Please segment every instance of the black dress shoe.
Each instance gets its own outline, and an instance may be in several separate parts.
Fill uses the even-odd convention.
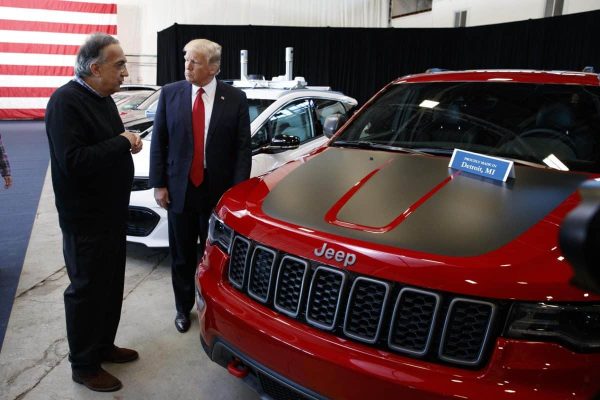
[[[175,320],[174,322],[177,330],[181,333],[187,332],[189,330],[191,323],[190,319],[188,314],[180,313],[178,312],[176,315]]]

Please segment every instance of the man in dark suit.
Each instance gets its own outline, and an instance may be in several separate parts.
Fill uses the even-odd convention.
[[[190,312],[193,307],[195,296],[194,275],[207,235],[210,213],[224,192],[237,183],[249,178],[251,166],[250,127],[247,99],[244,92],[214,78],[220,70],[221,46],[206,39],[191,40],[184,48],[185,56],[185,80],[166,85],[162,89],[155,117],[150,154],[150,184],[154,189],[155,199],[158,205],[168,210],[169,244],[172,260],[172,281],[175,297],[176,308],[175,327],[180,332],[186,332],[190,326]]]

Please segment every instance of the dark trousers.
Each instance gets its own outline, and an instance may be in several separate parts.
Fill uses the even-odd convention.
[[[126,227],[122,226],[103,233],[87,234],[74,234],[63,230],[63,251],[68,275],[71,282],[64,293],[67,333],[70,352],[69,359],[73,370],[83,372],[96,371],[100,366],[102,354],[113,347],[120,318],[123,295],[126,254]]]
[[[208,193],[208,184],[205,180],[198,188],[188,182],[183,212],[179,213],[168,211],[169,244],[172,261],[172,282],[177,312],[187,314],[192,310],[195,300],[195,272],[200,258],[203,253],[208,230],[208,222],[213,205],[210,204]]]

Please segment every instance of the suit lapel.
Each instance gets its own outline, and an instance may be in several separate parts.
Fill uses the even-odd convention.
[[[216,127],[218,126],[220,117],[224,108],[225,98],[223,94],[222,87],[223,83],[217,81],[213,106],[206,142],[207,147],[215,133]]]
[[[188,83],[180,89],[180,95],[174,97],[181,101],[177,108],[179,111],[185,132],[186,137],[193,139],[192,124],[192,118],[191,93],[192,85]]]

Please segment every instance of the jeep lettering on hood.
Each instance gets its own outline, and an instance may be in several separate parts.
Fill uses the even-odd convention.
[[[341,236],[406,249],[450,256],[477,256],[497,249],[513,240],[540,221],[573,193],[586,178],[585,174],[569,173],[516,166],[516,178],[504,183],[449,169],[447,158],[417,156],[404,154],[331,147],[312,158],[310,162],[298,167],[274,187],[264,200],[263,212],[276,219]],[[322,251],[334,258],[336,253],[328,253],[324,246]]]

